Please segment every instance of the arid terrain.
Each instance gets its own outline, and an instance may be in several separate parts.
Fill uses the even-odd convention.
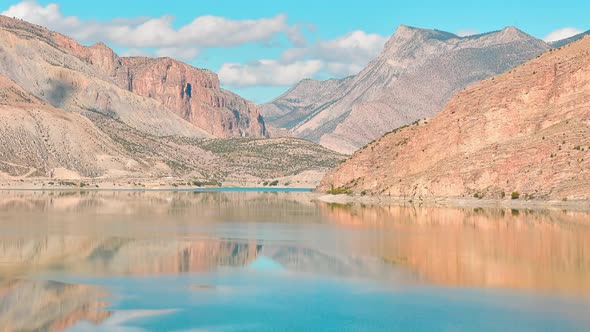
[[[462,38],[447,32],[416,28],[402,25],[389,40],[381,54],[356,76],[339,81],[310,82],[304,80],[298,86],[272,102],[262,106],[262,114],[268,117],[270,125],[288,127],[295,136],[311,140],[333,150],[349,154],[373,140],[394,129],[421,119],[434,116],[454,93],[476,82],[508,70],[549,50],[549,45],[513,27],[509,27],[499,31]]]
[[[0,128],[0,188],[130,187],[135,188],[222,185],[314,187],[326,171],[341,162],[344,157],[313,143],[291,138],[267,139],[269,135],[264,120],[255,105],[232,93],[221,88],[216,73],[198,69],[170,58],[120,57],[102,43],[86,47],[65,36],[27,22],[2,16],[0,20]]]
[[[532,199],[569,201],[590,199],[590,37],[586,36],[580,40],[545,54],[505,73],[478,83],[456,94],[439,114],[432,119],[401,128],[369,144],[324,178],[318,190],[365,195],[380,195],[417,200],[436,197],[470,197],[478,199],[489,198],[503,200]]]

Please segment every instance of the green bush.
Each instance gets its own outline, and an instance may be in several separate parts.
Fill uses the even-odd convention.
[[[275,180],[271,182],[270,181],[269,186],[278,186],[279,182],[278,180]]]
[[[332,185],[332,188],[326,193],[333,195],[341,195],[345,194],[347,195],[352,194],[352,193],[351,189],[345,187],[341,187],[335,188]]]
[[[512,192],[511,197],[514,201],[515,200],[520,198],[520,193],[518,192]]]

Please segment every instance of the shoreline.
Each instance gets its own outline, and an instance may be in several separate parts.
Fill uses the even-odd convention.
[[[525,210],[548,210],[546,209],[590,212],[590,200],[578,200],[566,201],[552,200],[546,201],[542,200],[508,199],[482,199],[463,197],[443,197],[429,198],[418,200],[412,200],[395,197],[383,196],[366,196],[334,195],[319,193],[313,193],[318,195],[317,199],[325,203],[333,204],[350,205],[395,206],[429,207],[478,208],[495,208]]]
[[[189,185],[186,181],[182,183],[177,179],[159,180],[151,183],[145,179],[127,179],[121,181],[89,179],[70,181],[65,181],[66,184],[58,184],[60,180],[39,179],[35,181],[11,181],[12,183],[0,183],[0,192],[151,192],[193,192],[197,193],[218,192],[232,192],[303,193],[309,195],[311,200],[329,204],[350,205],[427,207],[472,208],[493,208],[527,210],[554,210],[581,211],[590,212],[590,200],[573,200],[567,201],[553,200],[497,199],[480,199],[468,197],[434,197],[410,200],[399,197],[382,196],[337,195],[315,192],[310,182],[305,185],[277,186],[261,186],[260,183],[248,182],[237,183],[233,182],[224,183],[220,186],[201,186]],[[80,183],[85,183],[81,187]]]

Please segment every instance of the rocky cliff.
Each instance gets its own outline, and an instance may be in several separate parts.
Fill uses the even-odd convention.
[[[351,153],[387,132],[420,119],[432,117],[440,110],[451,95],[473,83],[506,71],[550,49],[547,44],[512,27],[500,31],[469,37],[460,37],[448,32],[415,28],[401,25],[389,40],[380,56],[343,86],[343,91],[334,92],[337,98],[321,108],[312,105],[311,116],[305,118],[293,127],[292,131],[296,136],[319,142],[324,146],[343,153]],[[275,105],[286,104],[280,101],[273,101]]]
[[[0,65],[0,74],[5,75],[35,95],[56,107],[69,110],[97,112],[121,121],[148,134],[162,135],[234,137],[267,137],[264,121],[253,104],[221,88],[216,74],[205,70],[201,70],[172,59],[121,58],[101,42],[89,47],[82,46],[70,38],[23,21],[0,16],[0,47],[2,51],[2,61]]]
[[[459,196],[497,198],[527,198],[567,200],[590,198],[590,36],[556,50],[546,53],[538,58],[498,76],[486,80],[456,94],[434,119],[397,130],[368,145],[324,178],[318,190],[325,191],[332,187],[345,187],[357,193],[380,194],[410,198],[450,196]]]
[[[172,59],[123,58],[101,43],[86,47],[65,36],[27,22],[0,16],[0,178],[10,183],[36,177],[63,180],[78,180],[86,178],[115,179],[135,178],[152,179],[167,177],[186,178],[212,183],[240,180],[250,184],[278,179],[287,182],[293,177],[312,172],[316,183],[324,172],[338,163],[344,157],[311,143],[296,139],[263,140],[268,134],[265,124],[255,105],[221,88],[216,74],[195,68]]]

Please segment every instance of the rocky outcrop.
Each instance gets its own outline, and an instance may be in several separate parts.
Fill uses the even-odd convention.
[[[520,198],[554,199],[561,200],[590,199],[590,36],[559,49],[555,50],[510,71],[479,83],[455,95],[433,120],[398,130],[368,145],[324,178],[318,190],[325,191],[332,187],[345,187],[357,193],[378,194],[418,199],[422,197],[454,197],[458,196],[500,198],[513,196]]]
[[[220,88],[220,84],[216,74],[206,70],[198,69],[170,58],[154,58],[135,57],[131,58],[123,58],[122,61],[129,70],[129,80],[126,84],[133,93],[159,100],[168,108],[174,111],[178,116],[218,137],[264,137],[268,136],[264,121],[255,105],[234,94]]]
[[[341,87],[345,90],[336,92],[337,99],[322,107],[312,106],[311,116],[294,125],[292,130],[295,136],[312,140],[338,152],[351,153],[387,132],[422,118],[430,118],[438,112],[453,94],[473,83],[506,71],[550,49],[547,44],[512,27],[500,31],[469,37],[460,37],[448,32],[415,28],[401,25],[386,44],[383,52],[362,71]],[[275,105],[281,105],[281,101],[273,101]]]

